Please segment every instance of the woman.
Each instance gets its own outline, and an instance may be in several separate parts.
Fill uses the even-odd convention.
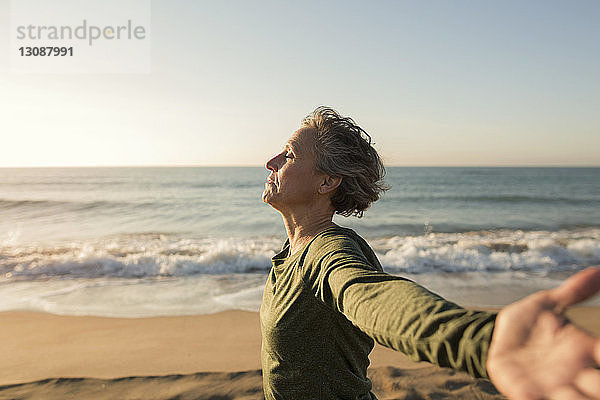
[[[273,266],[266,284],[261,311],[263,382],[266,399],[375,399],[366,372],[374,341],[408,354],[411,358],[466,371],[475,377],[490,378],[499,390],[511,398],[600,398],[600,371],[593,368],[600,362],[600,341],[570,324],[561,314],[566,307],[591,296],[600,289],[600,269],[592,268],[577,275],[555,290],[541,292],[508,307],[498,315],[462,309],[410,281],[385,274],[375,255],[366,242],[352,230],[340,227],[332,222],[334,213],[360,216],[386,187],[383,183],[384,167],[367,134],[349,118],[344,118],[330,108],[320,107],[302,121],[302,127],[292,135],[282,151],[266,163],[270,172],[262,199],[282,214],[288,237],[281,252],[273,257]]]

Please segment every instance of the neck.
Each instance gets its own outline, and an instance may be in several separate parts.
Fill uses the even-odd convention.
[[[315,210],[309,210],[308,212],[298,213],[282,214],[290,244],[290,255],[295,253],[318,234],[329,227],[337,226],[332,222],[333,214],[333,210],[329,210],[322,212]]]

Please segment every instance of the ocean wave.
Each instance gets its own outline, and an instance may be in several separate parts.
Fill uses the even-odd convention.
[[[16,200],[0,199],[0,209],[9,209],[25,207],[48,207],[59,206],[69,204],[69,202],[61,201],[39,200]]]
[[[374,240],[371,243],[379,254],[382,263],[389,272],[418,274],[444,272],[451,273],[523,271],[549,274],[565,271],[578,270],[588,266],[600,263],[600,229],[585,229],[583,230],[567,230],[555,232],[510,230],[457,233],[432,233],[421,236],[401,237]]]
[[[194,239],[159,233],[121,235],[51,246],[6,245],[0,251],[0,281],[42,280],[47,279],[108,278],[182,277],[207,274],[267,273],[271,265],[270,259],[282,245],[279,238],[210,238]],[[412,274],[525,271],[546,274],[577,270],[589,265],[600,264],[600,228],[551,232],[511,230],[456,233],[431,233],[423,235],[395,236],[367,240],[373,247],[386,271],[398,274]]]
[[[5,246],[0,252],[0,280],[8,281],[21,280],[88,278],[110,277],[129,278],[185,276],[204,274],[212,274],[266,272],[270,267],[270,259],[280,245],[280,241],[275,239],[253,240],[236,238],[204,239],[194,240],[178,238],[162,234],[145,234],[141,235],[125,235],[95,240],[72,242],[58,246]]]
[[[524,224],[519,221],[512,224],[507,223],[503,224],[493,224],[488,222],[458,223],[431,222],[426,220],[424,223],[389,223],[381,222],[383,219],[378,219],[375,223],[371,222],[363,224],[357,223],[351,224],[372,237],[391,236],[395,236],[394,233],[400,233],[400,237],[405,237],[409,235],[413,235],[429,234],[433,232],[440,235],[447,234],[470,234],[470,232],[491,231],[541,231],[548,232],[557,230],[568,230],[577,231],[598,229],[598,223],[589,223],[589,224],[578,222],[566,223],[542,222],[532,221],[528,224]]]
[[[18,181],[14,180],[8,181],[0,181],[0,186],[13,187],[25,187],[29,188],[44,187],[42,188],[59,186],[60,187],[64,186],[75,187],[98,185],[103,186],[124,186],[131,185],[131,180],[120,180],[94,179],[87,177],[83,179],[75,179],[71,177],[64,179],[53,177],[53,180],[46,179],[38,180],[27,178],[23,181]]]
[[[0,210],[4,210],[12,212],[31,209],[40,210],[45,210],[53,212],[62,210],[67,212],[90,211],[104,209],[121,209],[125,208],[140,209],[151,209],[166,208],[171,206],[170,204],[154,202],[134,202],[100,200],[98,201],[75,201],[35,200],[20,200],[0,199]]]
[[[207,182],[186,182],[184,183],[176,181],[172,182],[165,182],[160,184],[160,188],[181,188],[183,184],[187,189],[215,189],[224,190],[224,188],[231,189],[240,189],[251,188],[262,189],[264,185],[264,180],[260,180],[255,182],[247,182],[243,181],[237,182],[227,182],[225,185],[223,181]],[[266,173],[265,175],[265,181],[266,179]]]
[[[437,195],[433,194],[429,195],[410,195],[396,194],[393,198],[394,200],[419,202],[422,201],[431,201],[438,202],[442,201],[465,202],[490,203],[528,203],[553,204],[576,205],[587,205],[595,203],[600,204],[600,198],[596,197],[580,197],[582,198],[573,197],[522,195],[506,194],[508,195],[484,195]]]

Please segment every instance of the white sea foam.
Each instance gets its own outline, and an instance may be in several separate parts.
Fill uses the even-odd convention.
[[[266,275],[270,268],[270,259],[281,246],[279,238],[189,238],[164,234],[138,234],[69,242],[53,245],[3,246],[0,250],[0,311],[13,310],[45,311],[57,314],[132,317],[203,314],[232,309],[258,311]],[[411,279],[452,300],[465,305],[502,306],[534,291],[556,286],[566,277],[588,265],[600,264],[600,228],[552,232],[490,231],[458,233],[431,233],[420,236],[399,236],[367,239],[376,252],[386,271]]]
[[[281,245],[281,240],[271,238],[257,240],[238,238],[213,238],[192,240],[155,234],[147,235],[127,235],[113,238],[65,243],[57,246],[5,246],[0,254],[0,271],[5,281],[58,278],[90,278],[109,277],[129,278],[187,276],[201,274],[213,274],[244,273],[260,271],[265,272],[270,268],[270,259]]]
[[[0,272],[2,281],[30,280],[43,279],[181,277],[209,274],[221,274],[267,272],[270,267],[270,259],[281,247],[281,240],[276,238],[209,238],[193,239],[161,234],[140,234],[70,242],[50,246],[4,246],[0,252]],[[564,271],[572,271],[589,265],[600,264],[600,229],[552,232],[492,231],[457,233],[431,233],[420,236],[399,236],[369,240],[386,270],[393,273],[445,273],[523,271],[549,274]]]
[[[17,223],[15,228],[11,230],[8,231],[4,236],[0,236],[0,248],[4,246],[13,246],[17,244],[20,236],[21,236],[22,232],[22,223]]]
[[[575,270],[587,266],[600,263],[600,229],[589,229],[578,231],[542,232],[504,231],[494,231],[459,233],[433,233],[422,236],[396,237],[372,240],[371,243],[378,253],[384,268],[391,272],[403,273],[458,273],[480,271],[495,272],[522,270],[541,273],[552,273]]]

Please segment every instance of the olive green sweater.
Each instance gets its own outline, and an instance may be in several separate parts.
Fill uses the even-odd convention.
[[[485,363],[496,315],[484,312],[467,310],[445,300],[411,281],[384,273],[375,254],[365,241],[352,230],[335,226],[322,232],[302,249],[289,257],[289,240],[285,243],[281,252],[273,257],[273,265],[266,283],[260,314],[262,337],[262,351],[263,384],[266,399],[376,399],[371,392],[371,383],[366,374],[369,363],[368,356],[374,345],[374,341],[407,354],[411,359],[427,361],[443,366],[465,371],[475,377],[487,377]]]

